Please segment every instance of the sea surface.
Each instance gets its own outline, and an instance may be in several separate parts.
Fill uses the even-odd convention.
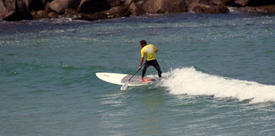
[[[74,21],[66,18],[49,20],[45,19],[33,21],[9,22],[0,22],[0,136],[7,136],[275,136],[275,15],[233,13],[227,14],[187,14],[161,15],[152,15],[90,22],[82,21]],[[121,91],[119,86],[102,81],[95,76],[95,72],[108,72],[132,74],[137,70],[140,57],[140,47],[138,42],[143,39],[155,45],[159,50],[157,58],[163,72],[163,77],[160,82],[142,87],[129,87],[127,91]],[[157,76],[157,72],[151,66],[147,72],[147,76]]]

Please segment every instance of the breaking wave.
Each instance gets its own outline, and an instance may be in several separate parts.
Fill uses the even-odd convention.
[[[223,77],[209,74],[198,71],[192,67],[191,68],[187,68],[175,69],[168,73],[166,78],[160,82],[160,86],[166,87],[171,94],[203,95],[212,95],[217,98],[218,97],[230,97],[239,99],[240,101],[249,99],[253,103],[255,103],[271,101],[275,102],[275,85],[266,85],[251,81],[247,81],[228,78]]]

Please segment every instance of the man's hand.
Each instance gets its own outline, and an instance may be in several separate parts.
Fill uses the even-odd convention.
[[[138,69],[139,70],[143,67],[141,66],[139,66]]]

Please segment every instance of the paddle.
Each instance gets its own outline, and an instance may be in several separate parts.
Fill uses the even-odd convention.
[[[120,90],[124,91],[127,90],[128,86],[128,84],[130,81],[136,74],[138,72],[142,69],[141,68],[139,69],[128,79],[126,83],[121,86]],[[142,64],[142,66],[143,66],[143,65]]]

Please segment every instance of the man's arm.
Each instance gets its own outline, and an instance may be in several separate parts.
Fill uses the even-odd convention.
[[[158,51],[157,47],[153,45],[154,51],[156,54]]]
[[[140,62],[140,64],[138,68],[140,70],[142,68],[143,60],[144,62],[144,57],[141,57]]]

